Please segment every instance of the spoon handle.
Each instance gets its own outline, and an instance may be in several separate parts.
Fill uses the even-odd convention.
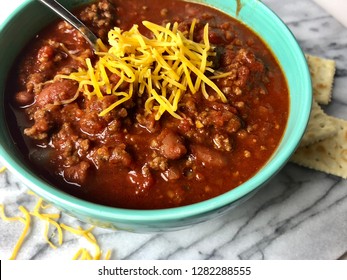
[[[40,2],[44,4],[69,23],[79,31],[89,43],[92,47],[94,51],[97,51],[97,39],[98,39],[94,33],[87,27],[76,17],[69,11],[59,3],[57,1],[53,0],[37,0]]]

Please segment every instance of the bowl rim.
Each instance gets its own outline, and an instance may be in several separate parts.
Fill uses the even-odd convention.
[[[208,212],[217,210],[233,203],[258,189],[274,176],[287,162],[299,144],[307,125],[312,101],[312,94],[307,94],[306,104],[308,109],[303,116],[307,119],[297,127],[298,132],[294,138],[290,139],[290,143],[285,146],[281,152],[281,156],[273,157],[251,178],[237,187],[225,193],[211,199],[193,204],[174,208],[162,209],[146,210],[126,209],[101,205],[80,199],[64,192],[50,185],[43,180],[23,170],[16,160],[14,160],[0,144],[0,159],[12,173],[18,177],[21,182],[38,195],[47,200],[52,202],[58,208],[73,210],[75,212],[109,221],[144,222],[154,221],[158,223],[165,221],[183,219],[204,214]],[[292,33],[282,20],[271,9],[261,2],[257,0],[257,5],[280,26],[283,31],[286,32],[293,42],[292,46],[295,47],[295,51],[300,61],[300,65],[305,73],[306,89],[307,92],[312,92],[311,83],[308,66],[303,52]],[[24,0],[0,25],[0,32],[22,11],[30,4],[31,0]],[[203,1],[203,4],[210,4]]]

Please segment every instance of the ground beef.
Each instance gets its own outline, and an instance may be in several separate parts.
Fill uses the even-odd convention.
[[[107,40],[107,36],[108,32],[114,25],[115,20],[116,10],[115,6],[110,1],[106,0],[102,0],[88,7],[80,12],[80,17],[83,22],[90,27],[93,32],[100,38],[106,42]]]

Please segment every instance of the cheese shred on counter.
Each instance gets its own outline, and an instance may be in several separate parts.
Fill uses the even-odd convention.
[[[96,238],[92,233],[93,227],[85,230],[80,227],[76,228],[58,222],[60,215],[59,213],[52,213],[42,212],[46,209],[53,207],[49,204],[45,204],[42,198],[37,197],[38,201],[32,211],[28,211],[24,206],[19,206],[18,209],[23,214],[22,216],[8,217],[5,213],[5,209],[4,205],[0,204],[0,218],[6,222],[16,222],[18,221],[24,224],[24,228],[16,243],[11,255],[9,259],[12,260],[16,259],[19,252],[25,240],[30,233],[32,217],[36,217],[40,221],[45,221],[44,238],[51,248],[56,249],[63,245],[64,231],[83,238],[95,248],[94,253],[93,254],[85,248],[80,248],[72,259],[77,260],[99,260],[103,259],[106,260],[110,259],[112,253],[110,249],[102,257],[102,252]],[[57,240],[55,245],[52,240],[56,236]],[[32,192],[29,192],[30,195],[36,195]],[[53,226],[53,231],[50,227]]]
[[[24,217],[7,217],[5,214],[4,206],[0,204],[0,218],[8,222],[20,221],[24,224],[24,228],[12,252],[12,254],[9,259],[10,260],[15,260],[22,245],[25,239],[29,232],[31,224],[31,218],[30,214],[24,206],[19,206],[19,210],[23,213]]]
[[[98,114],[104,116],[116,107],[132,98],[135,93],[141,96],[146,93],[145,113],[155,113],[155,119],[159,120],[163,113],[167,112],[176,118],[181,118],[176,112],[183,94],[188,90],[193,94],[201,90],[205,98],[209,97],[205,86],[212,88],[222,101],[226,103],[226,98],[213,81],[213,75],[212,62],[207,59],[216,55],[209,42],[208,29],[208,24],[204,26],[203,39],[201,43],[193,42],[193,35],[197,20],[193,20],[189,31],[183,32],[179,31],[177,22],[173,24],[168,23],[165,27],[144,20],[142,24],[153,34],[152,38],[145,37],[138,31],[138,25],[134,25],[129,31],[123,31],[117,27],[109,31],[108,37],[110,46],[109,50],[99,39],[98,43],[100,51],[96,53],[98,59],[93,67],[91,59],[86,59],[86,69],[81,68],[76,72],[66,75],[57,75],[56,78],[72,79],[79,82],[78,93],[82,93],[90,99],[94,96],[101,100],[105,95],[117,95],[117,101]],[[117,76],[118,82],[112,83],[113,78]],[[210,79],[205,73],[209,73]]]

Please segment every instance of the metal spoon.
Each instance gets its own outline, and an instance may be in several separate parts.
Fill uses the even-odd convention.
[[[94,51],[98,50],[96,41],[98,39],[96,35],[77,18],[70,12],[64,7],[61,4],[54,0],[37,0],[40,2],[44,4],[50,8],[53,11],[79,31],[88,42],[90,44]]]

